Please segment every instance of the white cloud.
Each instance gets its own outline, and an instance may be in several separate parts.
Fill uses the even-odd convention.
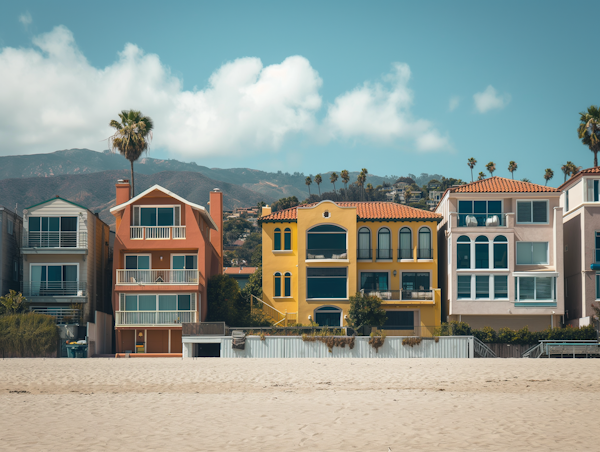
[[[492,85],[489,85],[483,92],[479,93],[475,93],[473,97],[476,109],[481,113],[485,113],[490,110],[495,109],[501,109],[505,107],[511,100],[511,96],[506,93],[500,96]]]
[[[384,76],[382,82],[374,83],[366,82],[361,86],[336,98],[332,105],[328,106],[328,112],[324,122],[325,130],[331,138],[341,138],[345,139],[364,138],[388,142],[399,139],[413,140],[419,150],[433,150],[449,148],[448,139],[440,134],[429,121],[421,119],[414,119],[410,111],[414,96],[408,85],[411,75],[409,65],[402,63],[394,63],[392,72]]]
[[[26,27],[32,23],[32,18],[31,14],[27,11],[19,16],[19,22],[20,22]]]
[[[451,112],[455,110],[459,105],[460,103],[460,97],[456,96],[454,96],[450,98],[449,103],[449,111]]]

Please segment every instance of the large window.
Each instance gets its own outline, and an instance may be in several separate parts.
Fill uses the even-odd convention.
[[[418,259],[433,259],[432,241],[431,234],[431,230],[427,227],[423,227],[419,229],[418,236]]]
[[[465,236],[460,236],[457,240],[457,269],[471,269],[471,241],[469,237]]]
[[[78,221],[77,217],[37,217],[31,216],[28,221],[29,225],[28,246],[33,247],[77,247],[77,227]]]
[[[548,200],[543,200],[541,201],[517,201],[517,224],[543,224],[548,223]]]
[[[472,201],[460,200],[458,205],[459,213],[458,217],[459,221],[459,226],[484,226],[488,225],[492,226],[502,226],[503,217],[502,215],[502,201]]]
[[[508,242],[505,236],[499,235],[494,238],[493,250],[494,266],[495,269],[508,269],[508,256],[507,258],[508,250]]]
[[[519,276],[515,278],[515,290],[516,296],[515,301],[555,301],[555,277],[527,277]]]
[[[475,241],[475,268],[485,269],[489,268],[489,241],[487,237],[483,236],[478,236]]]
[[[360,227],[358,234],[358,259],[372,259],[371,248],[371,236],[370,229],[366,227]]]
[[[195,309],[194,302],[194,294],[163,294],[159,295],[153,294],[133,294],[124,296],[124,303],[120,309],[124,311],[189,311]]]
[[[148,227],[157,226],[180,226],[180,206],[151,207],[139,206],[134,206],[134,211],[133,226],[144,226]]]
[[[71,264],[34,264],[30,266],[31,272],[30,278],[31,286],[31,295],[36,296],[77,295],[78,289],[78,270],[77,265]]]
[[[468,299],[472,298],[471,295],[471,275],[460,275],[458,276],[457,299]]]
[[[387,311],[387,320],[381,329],[400,330],[413,330],[415,325],[415,320],[414,322],[415,315],[415,311]]]
[[[478,275],[458,275],[457,299],[474,299],[488,300],[495,299],[504,300],[508,299],[508,275]]]
[[[320,326],[341,327],[341,320],[342,310],[336,307],[325,306],[315,309],[315,322]]]
[[[517,265],[543,265],[548,264],[548,242],[517,242]]]
[[[347,268],[307,268],[307,298],[312,299],[347,299]]]
[[[379,229],[378,234],[378,240],[377,259],[392,259],[391,235],[389,229],[384,227],[384,228]]]
[[[338,226],[332,225],[322,225],[314,227],[308,231],[307,236],[308,240],[307,247],[307,259],[347,259],[347,251],[346,246],[347,242],[345,230]]]
[[[587,182],[587,202],[598,202],[600,198],[599,193],[599,185],[600,181],[596,179],[588,179]]]
[[[406,291],[426,291],[431,289],[430,281],[430,272],[402,272],[402,289]]]
[[[413,259],[413,250],[412,231],[409,227],[404,227],[400,229],[399,238],[399,246],[398,259]]]
[[[172,255],[172,268],[175,270],[197,270],[197,255],[193,254],[194,255]]]
[[[367,293],[374,291],[385,291],[389,290],[389,276],[388,272],[361,272],[361,290],[363,290]]]

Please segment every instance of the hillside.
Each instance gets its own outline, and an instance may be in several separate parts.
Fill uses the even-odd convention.
[[[129,178],[129,170],[113,170],[88,174],[62,175],[51,177],[35,177],[0,180],[0,204],[12,209],[16,206],[20,215],[24,208],[46,200],[57,195],[87,207],[93,212],[99,212],[100,218],[113,227],[115,218],[108,210],[114,206],[115,184],[118,179]],[[195,203],[205,206],[209,199],[209,192],[214,188],[220,188],[224,194],[224,209],[256,205],[260,201],[272,202],[271,199],[234,184],[213,180],[200,173],[185,171],[165,171],[155,174],[135,174],[135,187],[137,195],[156,183]]]

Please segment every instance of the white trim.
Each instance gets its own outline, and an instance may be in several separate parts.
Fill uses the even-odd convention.
[[[198,258],[197,254],[191,253],[192,254],[184,253],[173,253],[175,254],[171,254],[170,261],[170,268],[171,270],[175,270],[173,267],[173,257],[180,256],[185,256],[183,257],[191,256],[195,256],[196,258],[196,267],[198,267]],[[193,269],[189,269],[185,268],[184,270],[200,270],[197,268]]]
[[[35,282],[31,280],[32,272],[31,270],[32,266],[58,266],[75,265],[77,268],[77,279],[78,280],[74,281],[78,283],[83,281],[80,280],[80,263],[72,262],[50,263],[43,262],[37,263],[30,263],[29,266],[29,282]],[[65,282],[62,280],[61,278],[61,282]],[[62,279],[62,275],[61,273],[61,277]]]
[[[161,226],[157,225],[153,226],[141,225],[133,225],[131,226],[148,227],[177,227],[181,226],[181,206],[177,204],[173,204],[155,205],[147,204],[149,205],[137,205],[133,208],[140,208],[139,219],[141,223],[141,208],[152,208],[156,209],[163,208],[173,208],[173,225],[169,225]],[[175,216],[175,208],[179,206],[179,225],[176,225]],[[158,210],[156,211],[156,219],[158,224]]]
[[[273,254],[289,254],[293,253],[293,250],[271,250]]]
[[[317,306],[313,311],[313,322],[317,323],[316,322],[316,318],[317,310],[319,310],[325,308],[331,308],[331,311],[339,311],[340,317],[340,326],[338,327],[342,328],[343,326],[344,321],[343,314],[343,309],[336,306],[328,305]],[[335,328],[334,326],[331,327]]]
[[[515,225],[550,225],[549,199],[515,199]],[[533,202],[546,202],[546,212],[547,222],[533,222]],[[518,204],[522,202],[531,202],[531,215],[532,222],[518,222]]]

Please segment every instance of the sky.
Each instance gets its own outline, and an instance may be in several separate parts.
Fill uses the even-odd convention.
[[[210,167],[247,167],[269,171],[315,173],[366,168],[377,176],[429,173],[470,180],[467,158],[476,158],[475,175],[490,161],[497,163],[495,175],[509,177],[508,164],[512,159],[519,165],[514,177],[544,184],[544,168],[554,169],[553,187],[563,182],[560,166],[569,160],[585,168],[593,165],[593,154],[577,139],[578,113],[600,102],[600,86],[595,81],[600,62],[589,54],[581,21],[587,11],[594,11],[596,2],[508,1],[421,1],[185,2],[134,2],[26,1],[0,3],[0,155],[36,154],[77,147],[103,151],[112,132],[108,124],[121,110],[135,109],[152,118],[155,124],[149,157],[187,161]]]

